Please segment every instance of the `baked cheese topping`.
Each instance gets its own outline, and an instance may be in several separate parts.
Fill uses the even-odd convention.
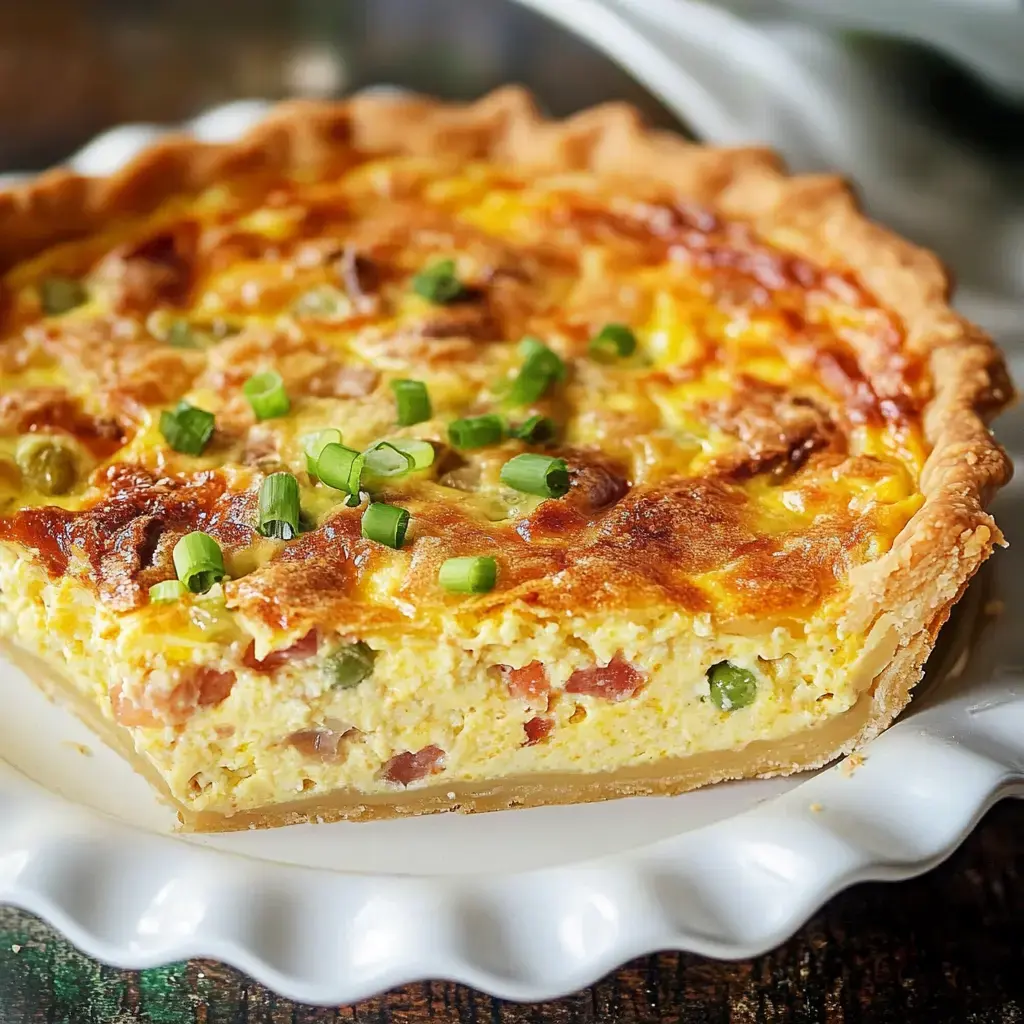
[[[442,772],[465,779],[521,771],[604,768],[779,736],[851,707],[867,679],[861,641],[840,626],[850,571],[884,553],[922,502],[917,480],[926,452],[919,418],[930,383],[901,346],[901,324],[841,269],[816,267],[740,222],[727,222],[655,186],[583,175],[536,176],[490,165],[403,158],[366,160],[327,180],[240,181],[169,203],[147,218],[47,251],[4,277],[0,388],[0,584],[9,600],[0,629],[83,670],[86,687],[164,773],[174,794],[200,808],[256,807],[320,787],[408,785]]]

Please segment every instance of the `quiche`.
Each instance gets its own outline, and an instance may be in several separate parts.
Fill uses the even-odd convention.
[[[523,91],[507,88],[465,107],[405,95],[284,105],[235,145],[164,140],[108,180],[55,171],[0,197],[0,628],[7,655],[62,695],[174,803],[184,829],[211,830],[676,793],[720,780],[788,773],[821,765],[869,741],[901,712],[953,604],[1002,536],[984,506],[1010,471],[985,422],[1013,397],[1001,357],[988,338],[946,306],[947,283],[935,258],[866,221],[836,177],[787,177],[769,151],[702,147],[643,127],[629,107],[603,106],[558,123],[542,120]]]

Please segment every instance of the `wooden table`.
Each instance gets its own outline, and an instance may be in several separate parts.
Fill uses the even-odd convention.
[[[861,885],[835,898],[790,941],[772,953],[748,962],[716,963],[692,955],[662,954],[636,960],[589,989],[558,1001],[530,1006],[505,1003],[452,984],[415,984],[351,1007],[336,1010],[296,1006],[230,969],[201,960],[142,972],[118,971],[85,958],[33,917],[0,907],[0,1024],[302,1024],[343,1021],[378,1024],[544,1022],[576,1022],[706,1024],[883,1024],[1019,1024],[1024,1012],[1024,803],[1007,801],[996,808],[950,861],[925,877],[905,883]]]

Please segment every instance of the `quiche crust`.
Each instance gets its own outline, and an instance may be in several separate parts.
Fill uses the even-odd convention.
[[[82,239],[156,210],[172,196],[193,195],[246,175],[306,174],[311,178],[350,167],[356,153],[476,160],[543,173],[594,173],[605,179],[659,182],[723,218],[739,220],[816,266],[842,266],[901,324],[903,355],[924,365],[932,386],[920,420],[929,451],[917,484],[924,500],[885,553],[852,569],[840,629],[862,636],[872,679],[855,705],[827,724],[778,741],[754,742],[735,752],[716,752],[578,779],[554,774],[476,782],[446,782],[379,798],[343,791],[225,817],[210,811],[182,809],[186,828],[233,828],[314,819],[375,817],[452,808],[468,811],[648,793],[676,793],[728,778],[777,775],[817,767],[859,746],[887,727],[907,704],[940,628],[977,569],[1004,539],[985,506],[1012,472],[1007,457],[992,437],[986,423],[1014,397],[1002,356],[987,336],[948,307],[948,281],[936,258],[865,219],[843,181],[833,176],[788,176],[772,153],[763,149],[721,149],[689,144],[673,134],[646,129],[632,108],[606,105],[557,123],[541,119],[525,91],[508,87],[468,106],[453,106],[418,97],[363,96],[339,103],[284,103],[239,143],[212,146],[186,138],[165,139],[108,179],[90,179],[60,170],[0,196],[0,266],[9,268],[57,244]],[[858,356],[884,374],[884,354],[866,348]]]

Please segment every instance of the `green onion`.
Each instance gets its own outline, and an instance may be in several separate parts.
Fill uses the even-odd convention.
[[[177,602],[188,593],[188,590],[180,580],[174,579],[161,582],[149,587],[149,601],[154,604]]]
[[[87,291],[78,279],[56,275],[44,279],[37,285],[40,304],[44,313],[49,316],[61,315],[85,303],[88,298]]]
[[[243,386],[243,392],[259,421],[286,415],[290,409],[290,401],[284,387],[282,377],[275,371],[267,371],[250,377]]]
[[[411,426],[432,418],[432,406],[425,382],[408,379],[397,379],[391,381],[391,387],[396,397],[397,409],[397,423],[402,426]]]
[[[222,551],[217,542],[207,534],[200,531],[194,531],[182,537],[176,544],[172,553],[175,570],[179,580],[193,593],[204,593],[226,577]]]
[[[190,349],[198,349],[203,347],[201,340],[204,336],[201,332],[196,331],[186,319],[175,319],[168,326],[165,339],[167,344],[177,348]]]
[[[447,559],[440,568],[438,578],[440,585],[448,591],[464,593],[482,593],[490,591],[495,585],[497,574],[497,562],[493,557],[485,556],[476,557],[456,557]]]
[[[590,340],[588,348],[589,353],[594,359],[604,362],[609,362],[619,358],[624,358],[633,354],[637,347],[637,340],[634,333],[628,326],[618,323],[609,323],[604,326],[599,333]]]
[[[362,503],[362,497],[357,493],[347,495],[344,501],[344,506],[351,508],[359,507]]]
[[[533,369],[546,374],[555,380],[564,380],[566,375],[566,366],[562,359],[540,339],[532,336],[526,336],[519,343],[519,353],[524,357],[524,368],[528,366]]]
[[[361,519],[361,532],[363,537],[396,549],[402,548],[410,518],[409,512],[405,509],[383,503],[376,502],[368,505]]]
[[[334,687],[345,689],[353,687],[372,674],[377,653],[364,642],[360,641],[342,647],[331,653],[325,658],[324,668]]]
[[[556,424],[551,418],[537,414],[530,417],[519,425],[513,427],[509,429],[510,436],[532,444],[543,444],[554,439],[557,432]]]
[[[564,379],[566,372],[565,364],[559,356],[538,339],[533,337],[526,337],[520,342],[519,351],[524,356],[524,361],[510,390],[508,398],[511,403],[517,405],[527,405],[539,399],[553,383]]]
[[[393,443],[388,441],[379,441],[364,453],[365,461],[365,469],[368,474],[378,478],[400,477],[406,475],[415,469],[415,462],[413,457]]]
[[[727,661],[722,661],[712,666],[707,673],[710,686],[710,696],[713,703],[722,711],[731,711],[743,708],[753,703],[756,698],[757,684],[754,674]]]
[[[316,461],[316,476],[327,485],[357,496],[359,492],[362,472],[366,455],[340,444],[331,442],[323,447]]]
[[[162,435],[173,450],[182,453],[197,456],[203,452],[214,432],[215,416],[182,400],[173,410],[166,410],[161,413],[159,424]]]
[[[550,498],[563,496],[569,489],[569,475],[565,460],[532,453],[524,453],[513,458],[502,467],[500,474],[501,482],[514,489],[522,492]]]
[[[258,531],[265,537],[287,541],[296,536],[299,530],[300,501],[297,479],[289,472],[276,472],[265,478],[261,486],[259,497],[259,514]]]
[[[342,432],[335,428],[326,428],[306,435],[299,439],[306,457],[307,470],[311,475],[316,476],[316,463],[325,446],[332,443],[341,445],[342,439]]]
[[[419,471],[427,468],[434,462],[436,455],[434,446],[428,441],[415,438],[394,438],[389,441],[390,445],[412,458],[414,464],[413,471]]]
[[[504,425],[500,416],[493,414],[486,414],[481,416],[459,419],[450,423],[448,428],[449,440],[454,447],[462,449],[474,449],[500,442],[504,435]]]
[[[456,301],[464,296],[465,288],[456,276],[454,260],[449,259],[436,262],[415,275],[411,283],[412,290],[418,295],[435,304],[448,304]]]

